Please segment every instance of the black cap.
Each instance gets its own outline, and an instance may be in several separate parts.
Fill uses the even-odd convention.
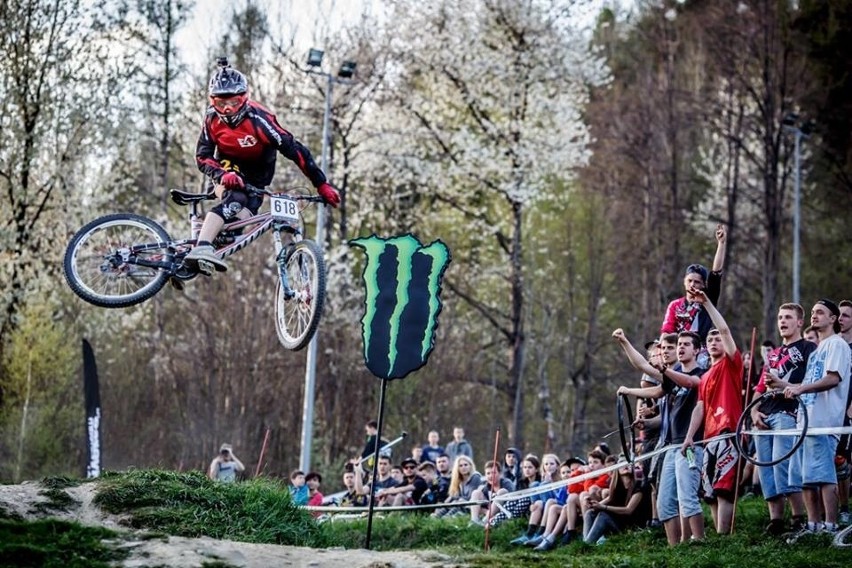
[[[698,274],[701,276],[705,283],[707,282],[708,274],[708,269],[700,264],[692,264],[687,267],[685,274],[686,275],[693,273]]]
[[[418,462],[412,458],[406,458],[401,461],[400,466],[400,467],[404,467],[409,464],[415,466],[415,468],[418,464]]]
[[[816,303],[824,306],[828,308],[835,317],[840,317],[840,312],[839,307],[832,301],[828,299],[819,299]]]
[[[578,457],[571,457],[566,460],[562,465],[565,466],[570,466],[576,463],[586,467],[587,463],[582,458]]]

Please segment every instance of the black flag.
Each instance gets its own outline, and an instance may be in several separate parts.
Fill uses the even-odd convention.
[[[86,478],[99,477],[101,469],[101,453],[100,430],[101,408],[97,370],[95,358],[92,347],[87,340],[83,339],[82,349],[83,353],[83,374],[86,417],[87,453]]]

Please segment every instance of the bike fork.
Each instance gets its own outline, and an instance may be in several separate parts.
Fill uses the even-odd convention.
[[[285,300],[290,300],[295,297],[295,293],[289,284],[286,268],[286,259],[288,250],[291,245],[285,246],[283,242],[279,231],[274,231],[273,234],[275,250],[276,250],[276,261],[278,268],[280,281]]]

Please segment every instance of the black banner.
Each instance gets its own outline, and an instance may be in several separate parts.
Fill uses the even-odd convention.
[[[93,349],[87,340],[83,339],[82,345],[83,359],[83,376],[86,417],[87,453],[86,478],[99,477],[101,470],[101,449],[100,430],[101,408],[97,370]]]

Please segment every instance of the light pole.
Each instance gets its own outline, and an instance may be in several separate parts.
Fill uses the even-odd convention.
[[[307,63],[308,67],[307,72],[320,75],[326,78],[325,101],[322,132],[321,169],[328,176],[330,144],[330,124],[332,95],[334,83],[348,83],[355,73],[356,63],[351,61],[344,61],[336,76],[322,70],[321,64],[324,54],[322,50],[311,48],[308,55]],[[306,472],[310,470],[314,414],[317,348],[318,331],[309,342],[306,358],[305,390],[303,404],[303,417],[299,469]],[[316,232],[316,242],[322,249],[325,239],[325,222],[326,210],[324,205],[318,209]]]
[[[794,137],[794,196],[793,219],[793,244],[792,267],[792,301],[796,304],[800,303],[800,247],[801,203],[801,139],[809,137],[812,126],[810,122],[805,123],[802,127],[798,127],[799,117],[796,113],[788,113],[782,121],[782,127],[787,131],[793,133]]]

